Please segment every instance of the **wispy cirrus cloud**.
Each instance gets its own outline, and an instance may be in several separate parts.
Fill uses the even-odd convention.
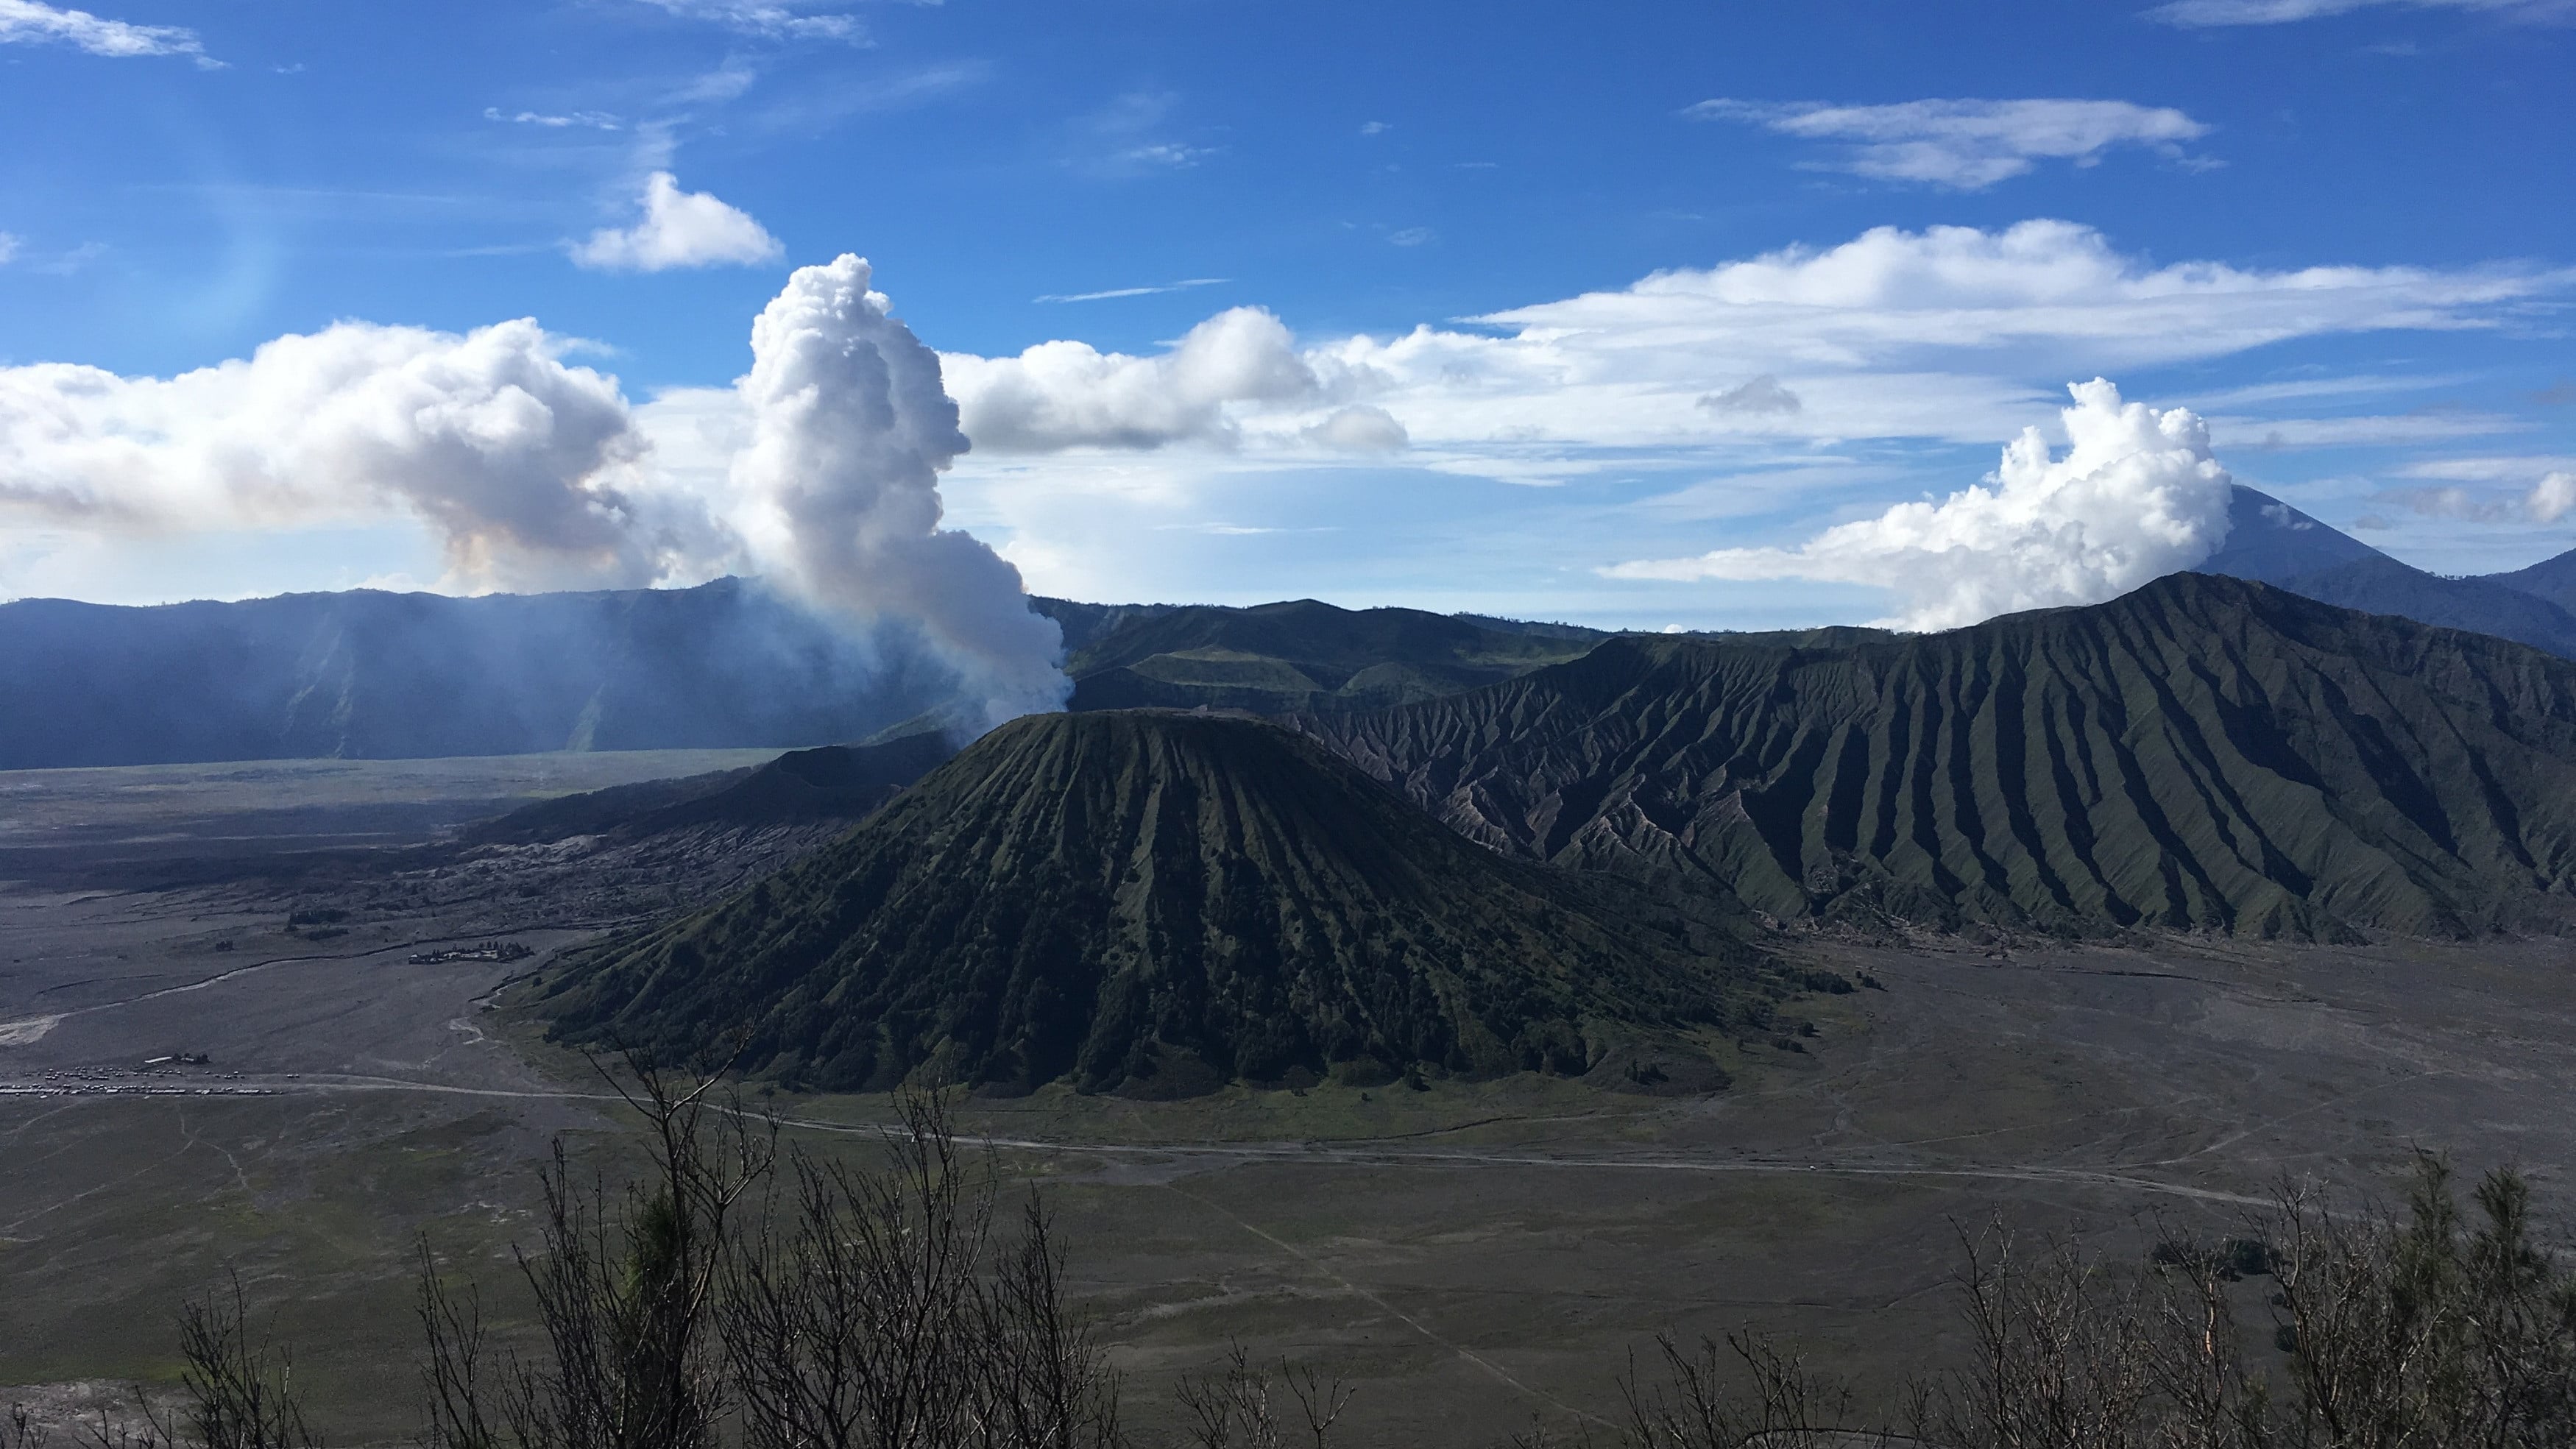
[[[718,24],[740,33],[774,39],[836,41],[856,45],[870,44],[868,33],[859,18],[845,13],[806,13],[799,7],[770,0],[641,0],[676,16]]]
[[[1078,146],[1070,161],[1077,168],[1103,177],[1129,177],[1189,169],[1218,154],[1222,148],[1173,135],[1168,124],[1180,98],[1168,92],[1132,91],[1114,98],[1109,104],[1077,123]]]
[[[2545,525],[2555,523],[2576,511],[2576,470],[2556,470],[2543,475],[2527,488],[2503,494],[2491,489],[2472,489],[2458,485],[2389,489],[2371,495],[2369,502],[2402,509],[2422,517],[2460,522],[2489,523],[2523,520]]]
[[[835,76],[828,85],[795,86],[788,94],[744,117],[747,124],[762,130],[816,132],[858,115],[888,113],[933,103],[983,83],[992,73],[986,62],[971,60],[927,66],[867,79]]]
[[[1217,148],[1201,147],[1175,142],[1154,142],[1119,152],[1113,161],[1139,169],[1187,168],[1216,153]]]
[[[2241,385],[2197,394],[2190,399],[2193,405],[2205,412],[2219,408],[2308,399],[2335,398],[2422,391],[2457,386],[2472,379],[2463,374],[2389,374],[2361,373],[2320,375]]]
[[[2566,0],[2173,0],[2142,12],[2150,19],[2185,29],[2284,24],[2344,14],[2370,8],[2395,7],[2495,13],[2522,19],[2566,18],[2576,11]]]
[[[186,56],[202,68],[220,68],[222,63],[207,55],[196,32],[184,27],[137,24],[103,17],[82,10],[57,8],[37,0],[0,0],[0,44],[64,43],[92,55],[114,58]]]
[[[2431,408],[2403,414],[2294,418],[2219,417],[2210,419],[2211,427],[2225,445],[2269,450],[2334,448],[2418,444],[2495,435],[2528,429],[2528,421],[2510,415],[2451,408]]]
[[[1169,283],[1116,288],[1069,294],[1046,294],[1035,297],[1032,301],[1042,304],[1056,304],[1108,300],[1169,293],[1227,283],[1229,278],[1190,278]]]
[[[533,126],[556,130],[580,128],[614,132],[623,128],[621,118],[609,112],[587,110],[564,113],[548,113],[525,110],[505,112],[496,107],[486,107],[483,114],[487,121]]]
[[[28,251],[24,237],[0,231],[0,265],[15,265],[37,274],[57,276],[73,275],[104,254],[106,247],[99,242],[86,242],[68,249],[49,253]]]
[[[2492,482],[2535,478],[2553,472],[2576,472],[2576,457],[2561,455],[2489,455],[2423,460],[2408,465],[2399,470],[2402,476],[2447,481]]]
[[[1818,102],[1776,103],[1720,98],[1694,104],[1683,112],[1694,119],[1752,124],[1785,136],[1840,145],[1840,150],[1814,166],[1877,179],[1915,182],[1962,190],[1979,190],[2030,172],[2040,160],[2061,160],[2088,167],[2114,148],[2140,145],[2170,158],[2186,159],[2181,146],[2209,134],[2210,127],[2177,109],[2110,100],[2056,99],[1931,99],[1880,105],[1838,105]]]

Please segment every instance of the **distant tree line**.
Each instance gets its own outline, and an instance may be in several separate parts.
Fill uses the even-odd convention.
[[[995,1163],[962,1150],[939,1095],[908,1094],[872,1171],[780,1149],[777,1134],[697,1082],[630,1060],[619,1086],[645,1123],[650,1170],[619,1192],[579,1181],[560,1146],[542,1172],[541,1244],[517,1256],[541,1329],[528,1352],[492,1341],[474,1284],[454,1281],[422,1242],[417,1296],[429,1449],[1130,1449],[1121,1377],[1065,1287],[1065,1250],[1037,1196],[1006,1205]],[[1668,1335],[1618,1377],[1625,1423],[1605,1435],[1533,1428],[1516,1449],[1897,1449],[2563,1449],[2576,1443],[2576,1279],[2534,1241],[2530,1187],[2514,1172],[2489,1172],[2462,1202],[2448,1167],[2424,1157],[2402,1213],[2350,1212],[2286,1186],[2247,1235],[2211,1242],[2173,1233],[2141,1264],[2114,1262],[2074,1242],[1963,1233],[1959,1297],[1972,1351],[1965,1365],[1879,1386],[1845,1383],[1752,1331],[1689,1346]],[[239,1283],[181,1310],[182,1392],[124,1425],[104,1417],[62,1449],[319,1449],[286,1355],[254,1336]],[[1353,1390],[1295,1363],[1264,1366],[1238,1345],[1215,1372],[1182,1379],[1175,1400],[1187,1449],[1331,1449]],[[0,1421],[0,1449],[50,1449],[51,1431],[18,1406]],[[2239,1316],[2246,1298],[2268,1305],[2269,1332]]]

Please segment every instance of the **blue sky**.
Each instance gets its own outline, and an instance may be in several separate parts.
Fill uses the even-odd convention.
[[[513,516],[518,490],[609,485],[725,514],[751,322],[795,268],[855,252],[946,370],[974,447],[945,477],[948,519],[1000,549],[1038,590],[1095,598],[1396,603],[1632,625],[1750,626],[1891,616],[1869,554],[1826,567],[1808,540],[1975,484],[2025,425],[2064,446],[2064,384],[2107,376],[2128,400],[2200,413],[2216,465],[2420,565],[2452,573],[2516,567],[2575,545],[2576,416],[2570,7],[2563,4],[2188,0],[2184,4],[1418,5],[621,0],[433,5],[0,1],[0,271],[0,592],[135,601],[375,584],[453,588],[686,580],[760,553],[577,546]],[[451,488],[435,446],[297,432],[404,368],[405,386],[490,389],[494,368],[587,368],[536,445]],[[333,342],[178,388],[146,385],[325,334]],[[443,343],[522,317],[542,330],[456,363]]]

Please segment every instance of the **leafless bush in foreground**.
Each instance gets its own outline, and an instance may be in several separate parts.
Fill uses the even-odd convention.
[[[187,1438],[202,1449],[315,1449],[319,1441],[308,1431],[293,1380],[291,1356],[281,1349],[252,1342],[246,1296],[237,1276],[227,1275],[227,1292],[187,1302],[180,1316],[182,1387],[188,1401],[178,1425],[153,1420],[161,1440],[177,1442],[184,1427]]]
[[[1005,1216],[994,1161],[962,1153],[938,1097],[908,1097],[873,1170],[792,1154],[781,1173],[773,1140],[693,1086],[638,1068],[629,1096],[650,1127],[651,1176],[621,1197],[576,1190],[561,1151],[546,1172],[542,1248],[519,1258],[543,1328],[544,1351],[526,1357],[490,1349],[473,1290],[451,1291],[424,1245],[420,1289],[434,1446],[463,1449],[1125,1449],[1118,1376],[1065,1294],[1063,1249],[1038,1202]],[[1750,1331],[1689,1348],[1665,1336],[1650,1367],[1623,1375],[1626,1449],[2565,1449],[2576,1444],[2576,1278],[2534,1241],[2530,1188],[2510,1171],[2485,1176],[2465,1210],[2446,1167],[2424,1158],[2402,1214],[2346,1212],[2290,1187],[2238,1236],[2211,1243],[2171,1234],[2145,1262],[2111,1260],[2077,1242],[1963,1234],[1959,1293],[1968,1351],[1961,1363],[1892,1385],[1850,1385]],[[284,1355],[252,1343],[239,1283],[182,1313],[187,1407],[134,1434],[102,1422],[88,1437],[101,1449],[313,1449]],[[1291,1363],[1264,1370],[1237,1344],[1219,1369],[1179,1385],[1183,1449],[1330,1449],[1352,1391]],[[0,1449],[48,1449],[43,1430],[21,1411],[0,1422]]]
[[[989,1160],[970,1167],[957,1146],[939,1098],[920,1094],[903,1100],[901,1124],[886,1135],[887,1163],[871,1174],[797,1155],[785,1202],[731,1253],[719,1319],[748,1449],[1102,1449],[1120,1443],[1117,1380],[1063,1294],[1063,1253],[1040,1204],[1030,1199],[1007,1240],[996,1233],[997,1175]]]
[[[1324,1379],[1313,1368],[1282,1361],[1276,1378],[1253,1365],[1245,1347],[1232,1343],[1224,1367],[1211,1374],[1184,1378],[1178,1390],[1179,1403],[1191,1419],[1186,1446],[1198,1449],[1329,1449],[1333,1429],[1351,1400],[1353,1390],[1339,1378]]]
[[[424,1244],[418,1285],[433,1444],[454,1449],[712,1449],[724,1409],[723,1361],[710,1327],[740,1200],[771,1171],[773,1140],[748,1129],[740,1112],[712,1101],[715,1077],[685,1084],[638,1058],[627,1059],[628,1079],[609,1078],[646,1123],[651,1175],[613,1199],[604,1187],[577,1185],[560,1142],[541,1179],[546,1208],[538,1253],[518,1252],[518,1265],[534,1296],[548,1351],[540,1357],[488,1353],[477,1297],[470,1287],[462,1301],[446,1286]]]
[[[1854,1429],[1861,1420],[1855,1393],[1847,1384],[1813,1369],[1769,1336],[1742,1330],[1719,1340],[1703,1340],[1694,1355],[1668,1333],[1656,1338],[1661,1377],[1649,1381],[1633,1362],[1619,1381],[1629,1418],[1624,1441],[1637,1449],[1734,1449],[1743,1445],[1768,1449],[1824,1449],[1886,1440],[1886,1433]]]
[[[50,1428],[35,1420],[31,1411],[25,1404],[12,1402],[5,1413],[0,1415],[0,1449],[45,1449],[50,1439]]]
[[[2292,1196],[2279,1217],[2283,1238],[2277,1275],[2281,1343],[2288,1349],[2295,1400],[2291,1436],[2275,1442],[2338,1449],[2409,1449],[2421,1445],[2519,1449],[2576,1444],[2576,1278],[2556,1267],[2531,1238],[2529,1187],[2516,1173],[2491,1171],[2473,1191],[2479,1221],[2465,1221],[2444,1165],[2428,1157],[2421,1162],[2405,1220],[2340,1217],[2321,1202]]]
[[[688,1087],[633,1061],[628,1099],[649,1125],[653,1174],[612,1209],[605,1191],[577,1192],[560,1146],[546,1175],[542,1249],[520,1255],[549,1350],[536,1358],[490,1351],[474,1291],[451,1291],[424,1246],[419,1289],[434,1442],[443,1449],[799,1449],[1100,1449],[1120,1444],[1117,1381],[1063,1290],[1063,1252],[1039,1203],[1029,1200],[1010,1235],[995,1231],[998,1173],[992,1161],[967,1162],[935,1094],[908,1095],[873,1172],[794,1153],[781,1175],[772,1135],[752,1131],[737,1108],[710,1103],[711,1080]],[[754,1187],[767,1189],[763,1212],[747,1211]]]
[[[2528,1184],[2510,1172],[2490,1173],[2475,1190],[2476,1222],[2462,1214],[2445,1166],[2424,1158],[2404,1216],[2338,1213],[2313,1194],[2286,1188],[2249,1236],[2211,1245],[2169,1238],[2146,1267],[2110,1263],[2072,1243],[2032,1244],[2000,1232],[1963,1240],[1962,1307],[1973,1357],[1963,1368],[1919,1378],[1880,1399],[1881,1418],[1869,1422],[1854,1410],[1863,1397],[1754,1335],[1737,1335],[1690,1356],[1666,1338],[1659,1381],[1627,1380],[1631,1444],[1643,1449],[1821,1449],[1825,1446],[1913,1444],[1948,1449],[2541,1449],[2576,1445],[2576,1281],[2532,1242]],[[2269,1303],[2268,1333],[2239,1321],[2239,1299]]]

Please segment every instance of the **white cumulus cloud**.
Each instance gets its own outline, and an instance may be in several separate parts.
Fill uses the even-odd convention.
[[[1795,414],[1803,411],[1803,403],[1796,393],[1780,383],[1776,377],[1765,373],[1727,390],[1702,395],[1695,405],[1722,413],[1762,415],[1767,414]]]
[[[2533,488],[2524,501],[2524,508],[2536,522],[2554,523],[2576,511],[2576,472],[2558,471],[2545,475]]]
[[[1921,630],[1957,627],[2020,609],[2098,602],[2205,559],[2226,537],[2232,479],[2211,455],[2206,428],[2184,408],[2161,412],[2123,401],[2112,383],[2100,379],[2070,387],[2075,404],[2061,413],[2072,447],[2056,458],[2035,426],[2006,447],[1996,474],[1943,500],[1901,503],[1875,518],[1836,525],[1795,548],[1725,548],[1695,558],[1635,562],[1607,570],[1614,577],[1671,580],[1800,578],[1886,587],[1901,600],[1894,627]]]
[[[1401,450],[1409,444],[1409,435],[1400,421],[1381,408],[1364,404],[1354,404],[1337,409],[1322,422],[1303,430],[1303,435],[1309,442],[1338,451],[1358,453],[1381,453]]]
[[[409,515],[441,540],[453,587],[627,586],[657,581],[725,554],[721,532],[691,500],[656,493],[642,470],[646,452],[614,378],[561,361],[565,341],[522,319],[458,334],[350,322],[265,343],[249,357],[166,378],[128,378],[82,365],[40,364],[0,369],[0,515],[120,536],[342,522]]]
[[[772,260],[783,254],[783,245],[748,214],[707,193],[682,192],[672,172],[657,171],[649,175],[641,201],[644,216],[634,227],[601,229],[569,249],[577,265],[604,270],[657,271],[728,264],[752,264]]]
[[[949,387],[963,411],[965,430],[984,451],[1044,452],[1081,447],[1154,449],[1185,441],[1229,445],[1238,435],[1229,405],[1294,402],[1312,396],[1319,385],[1284,324],[1267,310],[1241,306],[1200,322],[1170,351],[1150,357],[1101,352],[1079,341],[1049,341],[1014,356],[994,359],[954,353],[945,358]]]
[[[2110,100],[2058,99],[1931,99],[1883,105],[1783,104],[1714,98],[1691,107],[1684,113],[1702,119],[1747,122],[1790,137],[1843,144],[1829,168],[1878,179],[1912,181],[1965,190],[1981,189],[2031,171],[2036,161],[2054,159],[2090,166],[2115,146],[2144,146],[2178,158],[2182,143],[2202,138],[2211,128],[2179,110]]]
[[[221,65],[207,56],[196,33],[184,27],[145,25],[104,18],[82,10],[57,8],[34,0],[0,0],[0,43],[64,43],[93,55],[116,58],[186,55],[207,69]]]
[[[14,259],[22,245],[21,239],[14,234],[0,231],[0,265],[4,265]]]

